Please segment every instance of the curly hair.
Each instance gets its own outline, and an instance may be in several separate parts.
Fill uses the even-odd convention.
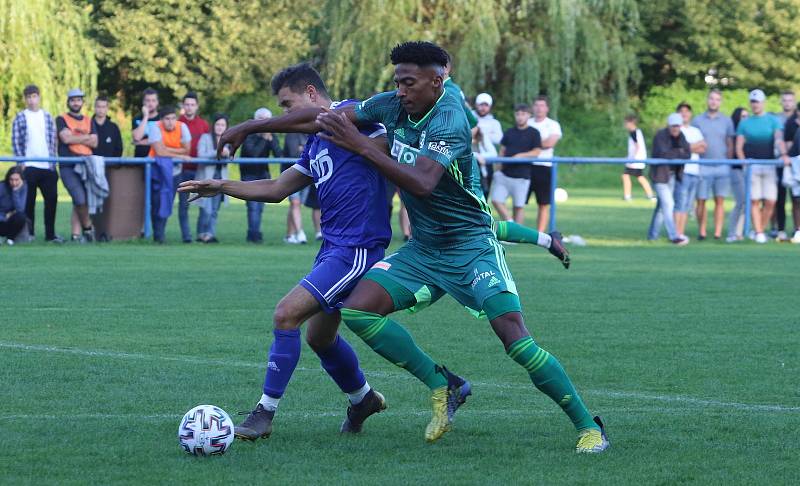
[[[404,63],[415,64],[422,67],[433,66],[445,68],[450,59],[448,54],[444,49],[433,43],[424,41],[410,41],[399,44],[392,49],[390,56],[393,65]]]

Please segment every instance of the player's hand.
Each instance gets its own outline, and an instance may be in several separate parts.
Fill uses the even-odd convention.
[[[551,244],[548,250],[554,256],[560,260],[565,269],[569,269],[571,261],[569,253],[563,244],[561,232],[550,232],[551,240]]]
[[[186,202],[191,202],[203,197],[212,197],[218,195],[222,190],[223,181],[218,179],[208,179],[200,181],[192,180],[183,182],[178,186],[177,191],[184,193],[192,193]]]
[[[228,129],[221,135],[217,145],[217,151],[216,156],[218,160],[232,158],[238,149],[243,143],[249,133],[245,122],[234,126]]]
[[[320,138],[330,141],[349,151],[356,153],[364,146],[364,138],[368,143],[369,139],[359,132],[357,128],[349,119],[345,114],[336,112],[323,107],[323,111],[318,115],[317,120],[318,123],[324,131],[317,134]]]

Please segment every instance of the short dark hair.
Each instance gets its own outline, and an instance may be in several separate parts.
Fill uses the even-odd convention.
[[[187,99],[193,99],[197,102],[199,102],[198,96],[195,92],[191,91],[189,91],[184,95],[183,100],[184,101]]]
[[[142,98],[143,98],[149,95],[154,95],[158,96],[158,92],[155,89],[151,88],[147,88],[143,91]]]
[[[307,86],[311,85],[319,92],[325,96],[328,96],[328,91],[319,73],[307,62],[303,62],[288,67],[277,73],[271,80],[271,87],[274,95],[277,95],[280,90],[287,86],[293,92],[298,93],[302,93]]]
[[[537,101],[544,101],[547,105],[549,108],[550,104],[549,98],[547,95],[541,94],[536,97],[533,102],[534,103]]]
[[[685,108],[689,110],[689,111],[693,111],[691,106],[688,102],[684,101],[681,101],[677,106],[675,111],[678,112],[683,108]]]
[[[629,122],[638,122],[638,117],[636,114],[630,113],[625,116],[624,121]]]
[[[38,86],[34,85],[35,84],[31,84],[24,87],[23,91],[23,95],[26,97],[33,94],[40,94],[40,90],[39,90]]]
[[[176,108],[173,106],[169,105],[164,107],[160,110],[159,116],[162,118],[172,114],[177,114]]]
[[[531,109],[530,106],[524,103],[519,103],[514,105],[514,112],[523,111],[530,113]]]
[[[794,96],[795,94],[795,92],[791,89],[787,89],[781,92],[781,96],[789,95]]]
[[[422,67],[433,66],[438,66],[444,69],[450,60],[449,54],[444,49],[433,43],[424,41],[409,41],[397,45],[391,50],[390,58],[393,65],[404,63],[415,64]]]
[[[100,101],[109,103],[109,98],[105,95],[98,95],[95,100],[95,104],[96,103]]]

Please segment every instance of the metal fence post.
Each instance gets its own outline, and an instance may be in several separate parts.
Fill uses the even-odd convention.
[[[752,165],[745,161],[745,210],[745,218],[743,230],[743,237],[747,238],[749,234],[751,225],[751,208],[752,204],[751,199],[751,183]]]
[[[557,169],[558,163],[553,162],[551,168],[551,178],[550,197],[551,201],[550,212],[549,231],[552,232],[556,230],[556,201],[555,194],[557,186]]]
[[[149,239],[152,235],[151,207],[152,203],[151,198],[151,177],[152,169],[150,160],[145,160],[144,165],[145,188],[144,215],[144,236]]]

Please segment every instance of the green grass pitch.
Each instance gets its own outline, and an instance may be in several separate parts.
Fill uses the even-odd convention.
[[[799,484],[797,435],[800,425],[800,320],[797,309],[800,248],[787,244],[693,242],[685,248],[642,242],[652,207],[646,201],[624,204],[614,191],[576,190],[559,211],[559,227],[567,234],[581,234],[590,245],[573,249],[573,268],[566,272],[545,250],[521,245],[507,247],[508,260],[521,294],[527,323],[535,339],[561,360],[593,412],[604,416],[613,446],[602,456],[577,456],[573,427],[559,409],[532,386],[524,372],[507,357],[485,321],[474,320],[449,297],[417,315],[396,315],[434,358],[474,381],[474,395],[457,415],[453,430],[435,445],[424,444],[423,431],[430,415],[427,388],[371,351],[347,329],[342,331],[358,352],[370,383],[387,396],[389,410],[369,419],[361,436],[344,438],[337,433],[347,404],[307,346],[277,415],[272,438],[254,444],[238,442],[221,458],[192,458],[178,447],[176,433],[181,414],[197,404],[212,403],[232,413],[252,408],[259,397],[271,329],[270,315],[277,301],[310,267],[318,244],[291,248],[280,243],[286,206],[271,207],[265,212],[266,246],[245,245],[244,206],[235,202],[221,210],[219,245],[179,244],[176,216],[169,223],[170,244],[160,247],[140,242],[84,246],[39,244],[0,248],[0,403],[0,484],[412,484]],[[61,202],[59,232],[66,236],[68,203]]]

